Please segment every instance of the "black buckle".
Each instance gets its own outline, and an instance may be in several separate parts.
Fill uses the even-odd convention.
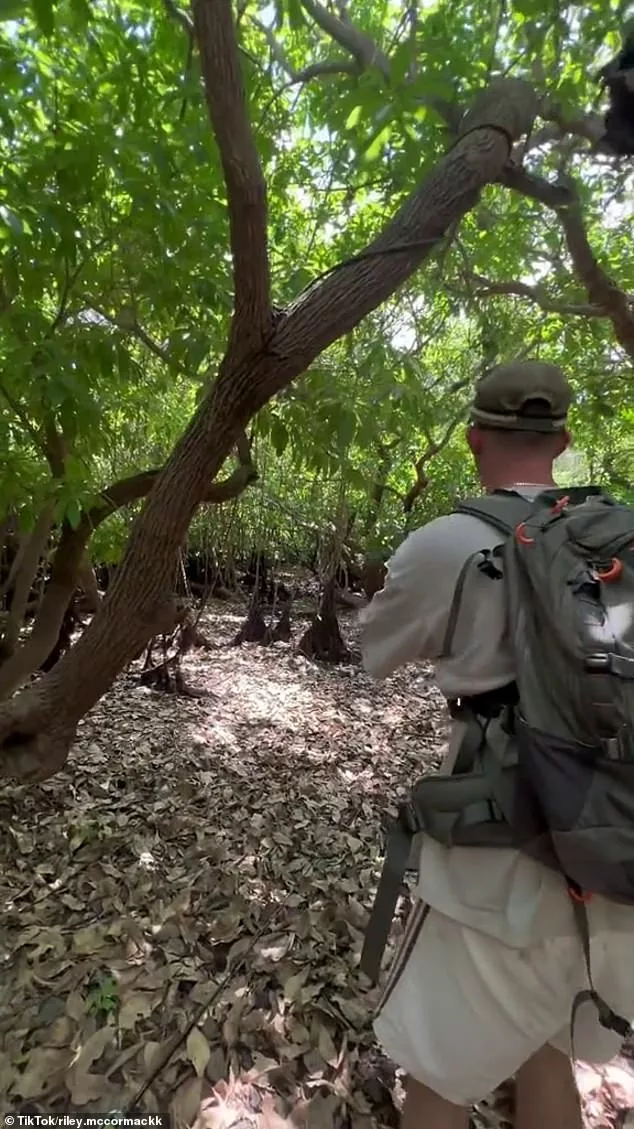
[[[503,578],[503,571],[495,562],[494,557],[497,552],[486,549],[482,551],[482,560],[477,565],[478,570],[491,579],[495,580],[499,580]]]

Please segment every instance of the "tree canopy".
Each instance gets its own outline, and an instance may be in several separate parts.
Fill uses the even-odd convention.
[[[116,583],[83,638],[47,676],[0,707],[4,770],[28,779],[63,762],[78,719],[152,633],[170,620],[169,591],[176,553],[195,514],[194,536],[217,539],[226,524],[222,502],[232,499],[247,542],[264,521],[287,555],[302,545],[302,532],[333,521],[343,498],[363,549],[390,552],[410,526],[451,508],[455,496],[474,485],[462,428],[472,384],[495,361],[528,354],[560,363],[575,383],[575,456],[561,474],[598,480],[625,496],[634,497],[632,164],[606,149],[598,70],[618,51],[626,10],[612,4],[438,3],[410,0],[195,0],[190,8],[175,1],[0,0],[0,441],[6,462],[0,485],[0,519],[17,527],[36,565],[49,549],[52,571],[29,640],[8,639],[0,693],[16,690],[50,652],[84,557],[117,561],[128,544]]]

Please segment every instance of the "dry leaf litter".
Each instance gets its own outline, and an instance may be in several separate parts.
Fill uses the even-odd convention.
[[[197,699],[161,695],[139,686],[139,664],[130,668],[84,720],[67,770],[37,788],[6,787],[0,796],[2,869],[0,1028],[0,1093],[5,1111],[101,1113],[135,1108],[170,1115],[172,1125],[212,1129],[365,1129],[396,1125],[403,1098],[403,1077],[374,1044],[370,1019],[376,993],[357,972],[364,927],[380,870],[384,828],[396,801],[421,771],[440,762],[447,731],[442,703],[429,669],[409,667],[380,685],[372,682],[357,663],[332,668],[309,662],[290,645],[229,645],[244,617],[244,606],[212,603],[201,624],[213,643],[210,651],[196,651],[184,661],[187,682],[202,694]],[[621,1129],[634,1102],[634,1077],[626,1058],[601,1071],[578,1065],[588,1127]],[[473,1129],[506,1129],[512,1097],[508,1086],[473,1113]],[[409,906],[404,898],[393,932],[392,948],[397,944]],[[354,646],[353,613],[341,617]],[[300,615],[295,618],[296,639],[308,620]]]

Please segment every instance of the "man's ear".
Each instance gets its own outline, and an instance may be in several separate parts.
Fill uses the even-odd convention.
[[[571,445],[572,437],[567,428],[559,434],[559,440],[557,454],[556,458],[560,455]]]
[[[467,444],[472,454],[476,457],[481,453],[482,445],[482,433],[478,427],[470,424],[467,429],[466,436]]]

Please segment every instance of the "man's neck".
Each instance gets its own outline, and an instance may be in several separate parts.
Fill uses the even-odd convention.
[[[527,488],[538,488],[547,489],[557,486],[550,472],[518,473],[513,476],[507,473],[493,476],[488,476],[486,481],[482,483],[487,492],[502,489]]]

